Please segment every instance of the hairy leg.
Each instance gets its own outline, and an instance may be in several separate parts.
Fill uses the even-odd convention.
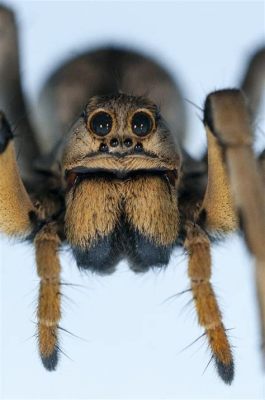
[[[37,315],[38,319],[38,328],[39,350],[44,367],[50,371],[55,370],[58,360],[58,353],[59,349],[58,344],[58,322],[61,316],[61,312],[60,305],[61,301],[60,286],[60,271],[61,269],[58,254],[58,250],[61,242],[57,233],[57,227],[55,223],[51,223],[44,226],[38,233],[35,238],[36,259],[38,274],[40,278],[40,287],[39,294],[38,311]]]
[[[188,273],[191,280],[191,287],[198,317],[199,323],[204,329],[215,361],[218,373],[225,383],[231,384],[234,376],[234,364],[231,350],[224,326],[222,320],[221,312],[218,306],[214,291],[210,282],[211,272],[210,242],[207,236],[199,226],[192,224],[187,226],[187,236],[184,244],[189,256],[189,262]]]
[[[199,217],[210,232],[219,233],[223,233],[237,230],[238,220],[235,209],[234,202],[231,191],[229,179],[224,161],[223,160],[223,153],[221,147],[208,126],[206,126],[207,139],[208,143],[208,181],[205,196],[201,208]]]
[[[0,231],[10,236],[25,237],[31,233],[34,228],[34,223],[37,217],[37,211],[31,201],[27,193],[20,176],[17,165],[12,133],[8,123],[3,113],[0,112],[0,168],[1,172],[0,183]]]
[[[231,192],[234,205],[234,209],[239,215],[241,225],[246,236],[246,241],[252,253],[260,260],[265,260],[265,249],[264,245],[265,229],[265,191],[259,166],[255,158],[252,148],[252,135],[250,127],[249,116],[246,107],[244,98],[240,92],[236,90],[222,91],[211,94],[206,100],[205,121],[207,128],[216,139],[216,144],[222,151],[223,157],[222,161],[227,172]],[[206,208],[210,209],[215,205],[208,201]],[[211,190],[210,182],[207,189]],[[217,164],[212,166],[217,170]],[[219,198],[219,204],[223,200]],[[209,152],[211,152],[210,145],[209,146]]]
[[[265,308],[264,304],[265,290],[265,248],[264,244],[265,232],[265,194],[264,179],[261,172],[260,164],[256,159],[252,149],[252,135],[249,116],[245,98],[239,90],[225,90],[210,94],[206,100],[204,120],[206,126],[208,141],[209,171],[208,186],[199,218],[204,219],[204,227],[211,232],[235,230],[237,218],[249,249],[256,259],[256,268],[263,332],[263,342],[265,337]],[[232,223],[224,230],[224,223],[228,218]],[[223,175],[223,183],[220,179],[220,170]]]
[[[45,210],[35,208],[22,182],[17,166],[12,134],[8,123],[3,114],[4,113],[0,113],[0,169],[2,172],[0,180],[0,231],[9,236],[24,238],[30,237],[38,231],[35,237],[36,259],[38,273],[41,279],[40,288],[38,313],[39,347],[42,360],[45,367],[50,370],[54,370],[57,363],[58,355],[57,332],[58,328],[57,324],[60,317],[60,265],[57,252],[60,244],[60,240],[57,234],[57,227],[54,222],[43,225],[44,221],[39,218],[45,216]]]

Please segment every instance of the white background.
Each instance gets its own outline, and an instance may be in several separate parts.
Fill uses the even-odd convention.
[[[211,356],[204,338],[182,352],[185,347],[201,335],[202,331],[197,325],[196,315],[188,293],[164,303],[166,298],[189,287],[186,275],[187,261],[180,250],[175,253],[168,268],[160,272],[151,272],[144,275],[135,275],[127,269],[126,264],[120,264],[118,272],[108,278],[79,273],[70,255],[62,253],[63,278],[65,282],[81,284],[77,289],[64,285],[63,316],[61,326],[79,336],[82,340],[63,332],[61,336],[62,348],[70,358],[62,356],[57,372],[51,373],[44,370],[38,357],[35,333],[35,315],[38,285],[32,247],[24,245],[15,245],[4,238],[1,242],[1,347],[0,370],[2,399],[89,399],[93,398],[118,399],[124,398],[197,399],[263,399],[265,394],[261,360],[258,315],[255,295],[253,262],[238,237],[231,237],[213,250],[213,281],[224,317],[234,349],[236,375],[232,387],[225,386],[217,376],[212,364],[204,371]],[[32,102],[51,69],[65,58],[83,49],[102,43],[124,43],[147,51],[163,61],[178,79],[183,89],[185,97],[202,107],[206,93],[219,88],[235,86],[239,82],[248,57],[264,40],[264,2],[110,2],[24,2],[19,0],[10,2],[16,11],[20,29],[23,83]],[[205,144],[203,128],[196,109],[188,104],[190,138],[188,145],[193,155],[199,156]],[[263,112],[257,120],[259,141],[264,147],[264,137],[260,132],[265,126]]]

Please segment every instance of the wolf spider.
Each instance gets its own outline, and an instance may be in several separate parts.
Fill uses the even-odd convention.
[[[79,268],[92,270],[102,274],[112,273],[121,259],[126,259],[131,269],[138,273],[167,265],[173,249],[181,245],[186,251],[188,259],[188,272],[199,323],[204,329],[219,374],[225,383],[231,384],[234,374],[233,355],[211,283],[211,241],[238,230],[243,232],[246,244],[256,260],[257,284],[264,340],[265,326],[265,198],[264,190],[265,160],[264,151],[257,160],[252,149],[253,139],[251,120],[259,105],[262,92],[261,82],[264,77],[265,53],[264,48],[255,54],[248,66],[241,88],[216,91],[207,96],[204,108],[204,122],[208,144],[208,156],[197,162],[182,148],[185,133],[183,100],[179,89],[167,71],[153,60],[131,50],[120,48],[103,48],[88,52],[68,61],[51,76],[40,96],[38,129],[34,129],[27,113],[20,80],[16,23],[12,10],[0,7],[0,37],[0,106],[3,111],[0,115],[0,231],[9,236],[32,242],[35,248],[37,270],[40,280],[38,311],[38,339],[40,355],[44,366],[49,370],[55,370],[58,359],[58,334],[61,302],[59,247],[69,244]],[[19,121],[13,136],[14,121]]]

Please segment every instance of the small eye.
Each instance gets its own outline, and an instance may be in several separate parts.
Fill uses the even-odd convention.
[[[136,113],[135,113],[132,119],[132,131],[138,136],[143,137],[149,134],[151,131],[153,127],[153,121],[151,117],[151,116],[144,112],[138,112]]]
[[[109,113],[103,112],[98,112],[91,118],[90,125],[91,130],[97,135],[100,136],[104,136],[108,134],[111,130],[112,126],[112,118]]]

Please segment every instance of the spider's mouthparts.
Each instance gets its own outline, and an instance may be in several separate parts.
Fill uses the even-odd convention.
[[[113,170],[102,168],[89,168],[80,166],[70,170],[66,170],[65,174],[65,178],[67,183],[67,191],[68,191],[79,182],[85,179],[89,179],[104,178],[110,180],[125,180],[132,179],[136,178],[140,176],[160,176],[166,178],[170,185],[175,186],[177,181],[178,176],[178,172],[176,169],[172,170],[169,170],[165,168],[140,169],[131,171],[125,170]]]

